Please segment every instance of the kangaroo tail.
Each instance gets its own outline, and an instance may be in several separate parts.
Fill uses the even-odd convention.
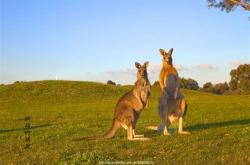
[[[107,131],[103,137],[105,139],[109,139],[113,137],[114,137],[114,136],[116,132],[120,127],[121,126],[119,122],[115,119],[113,119],[113,122],[111,128]]]
[[[119,127],[120,129],[120,123],[114,119],[113,118],[113,122],[111,128],[106,132],[108,133],[106,133],[102,136],[91,136],[83,137],[75,139],[73,139],[73,141],[77,141],[88,140],[103,140],[112,138],[115,134],[118,129]]]

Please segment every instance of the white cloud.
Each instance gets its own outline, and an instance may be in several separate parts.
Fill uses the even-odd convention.
[[[200,69],[213,70],[218,70],[218,68],[210,64],[199,64],[195,66],[194,65],[194,69]]]
[[[100,72],[89,72],[85,74],[84,73],[83,79],[86,81],[90,81],[101,82],[105,83],[109,80],[111,80],[118,84],[124,84],[122,85],[129,84],[133,84],[136,79],[136,68],[132,69],[116,70],[112,70]]]
[[[160,65],[162,64],[149,64],[148,71],[149,74],[159,74],[160,71],[162,66]]]
[[[135,76],[136,74],[136,70],[135,69],[131,70],[133,69],[127,69],[123,70],[116,70],[103,72],[105,73],[103,74],[107,74],[111,76],[121,76],[125,74],[126,75]]]
[[[175,67],[177,70],[178,71],[182,72],[180,71],[186,71],[191,70],[187,67],[182,65],[176,64]]]
[[[208,64],[200,64],[189,66],[185,66],[178,64],[174,65],[179,73],[179,76],[182,77],[188,78],[192,78],[196,80],[201,84],[205,82],[211,81],[213,82],[214,80],[223,82],[228,79],[226,78],[228,77],[222,76],[222,72],[215,66]],[[136,68],[126,68],[128,69],[118,70],[113,70],[96,73],[90,73],[85,76],[85,79],[88,80],[100,81],[105,83],[107,80],[111,80],[117,83],[122,84],[133,84],[136,80]],[[154,81],[158,80],[161,68],[162,68],[162,64],[150,63],[149,62],[148,72],[149,80],[153,85]]]

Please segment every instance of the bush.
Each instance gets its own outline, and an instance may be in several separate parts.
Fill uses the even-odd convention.
[[[198,90],[199,88],[198,82],[197,81],[190,78],[186,79],[185,78],[181,78],[180,80],[180,84],[181,88],[194,90]]]
[[[110,80],[108,80],[107,83],[109,85],[116,85],[116,83]]]
[[[200,90],[207,92],[212,92],[213,90],[213,84],[210,82],[208,82],[204,84],[202,89]]]
[[[223,94],[230,89],[229,88],[229,87],[227,83],[225,82],[226,83],[221,83],[215,84],[212,92],[215,94]]]
[[[214,85],[210,82],[208,82],[204,84],[202,89],[200,90],[203,91],[208,92],[216,94],[224,94],[226,91],[228,94],[229,87],[227,83],[225,82],[226,83],[222,83],[214,84]]]

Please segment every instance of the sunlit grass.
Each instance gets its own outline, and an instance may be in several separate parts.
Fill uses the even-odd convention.
[[[121,96],[132,87],[122,87],[112,86],[88,82],[66,81],[39,81],[41,82],[19,83],[8,85],[0,85],[0,164],[7,164],[11,162],[18,164],[34,163],[39,164],[71,163],[78,164],[95,164],[101,161],[152,161],[156,164],[249,164],[250,160],[249,156],[250,150],[250,95],[219,96],[205,93],[187,90],[182,90],[184,93],[189,105],[189,109],[185,121],[185,128],[193,134],[186,136],[176,134],[177,124],[172,125],[173,135],[169,137],[163,136],[162,134],[145,129],[145,126],[152,125],[158,125],[160,120],[157,114],[157,106],[159,91],[158,87],[153,87],[149,108],[143,112],[137,124],[137,132],[153,139],[149,141],[127,141],[125,131],[120,128],[114,139],[103,141],[83,141],[73,142],[73,138],[78,138],[82,136],[101,135],[110,128],[115,105],[120,96]],[[30,148],[25,148],[25,121],[21,119],[27,116],[31,116],[31,144]]]

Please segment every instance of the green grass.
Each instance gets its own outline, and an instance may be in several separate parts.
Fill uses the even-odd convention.
[[[96,164],[100,161],[151,161],[157,164],[250,164],[250,95],[224,95],[222,96],[187,90],[182,90],[184,93],[189,105],[189,109],[185,121],[185,128],[193,134],[189,135],[180,135],[176,134],[177,124],[172,125],[173,135],[168,137],[156,132],[144,129],[146,125],[158,125],[160,121],[157,112],[157,105],[159,92],[159,88],[153,87],[149,108],[143,112],[137,124],[136,132],[152,139],[149,141],[130,141],[126,140],[126,131],[121,128],[113,139],[104,141],[79,141],[75,142],[71,140],[83,136],[100,135],[107,131],[110,127],[115,105],[120,96],[130,89],[130,86],[122,87],[111,86],[89,82],[65,81],[41,81],[39,82],[16,83],[11,85],[0,85],[0,164],[7,164],[12,162],[16,164]],[[25,121],[21,120],[26,116],[31,116],[31,144],[30,148],[25,148]]]

